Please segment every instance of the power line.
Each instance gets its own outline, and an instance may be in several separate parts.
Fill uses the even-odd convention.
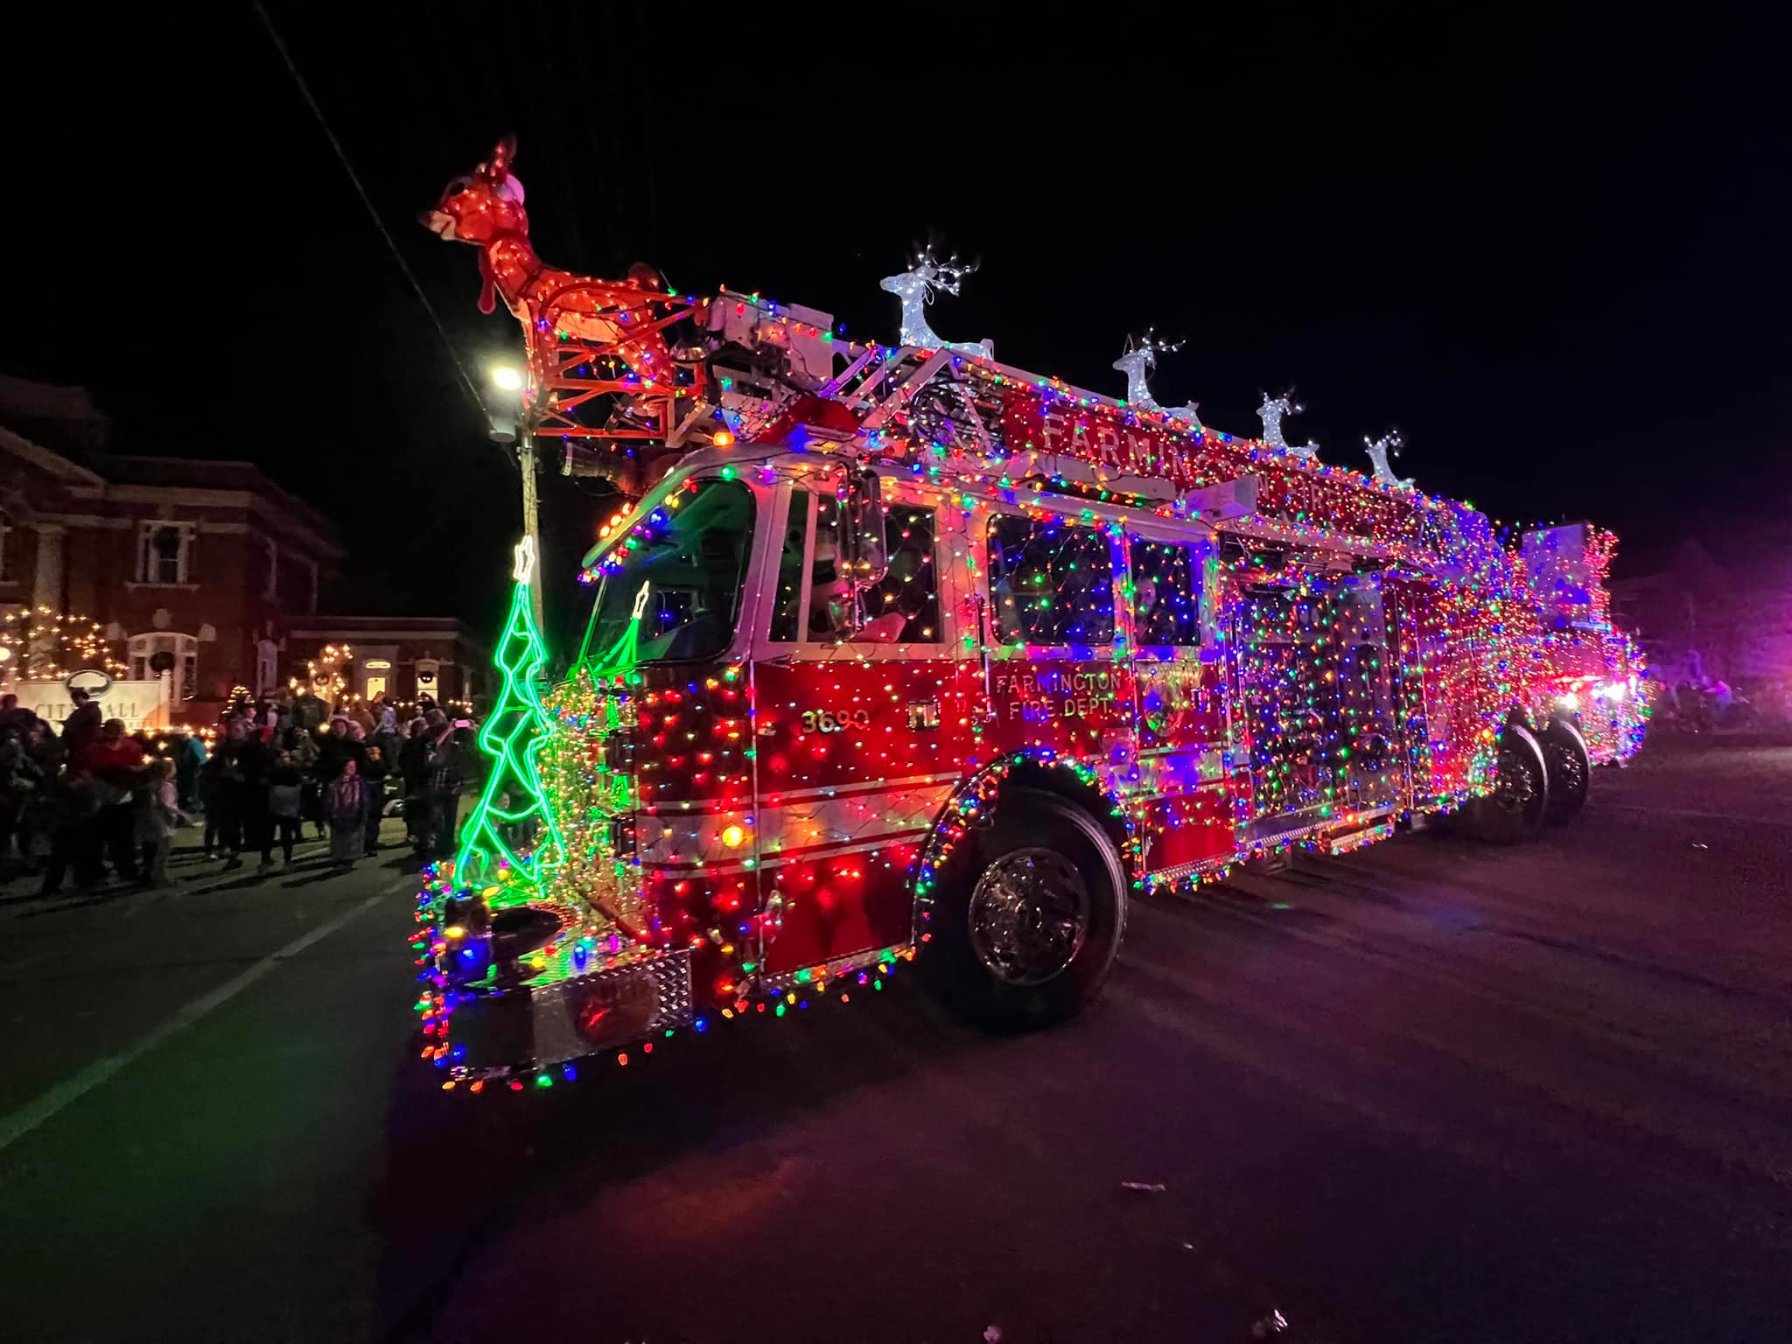
[[[392,257],[426,312],[456,370],[462,385],[474,404],[479,424],[484,428],[489,424],[489,410],[478,387],[430,300],[400,251],[308,85],[298,69],[290,52],[260,0],[254,0],[253,7],[299,91],[333,150],[367,212],[386,244]],[[507,453],[505,461],[515,464]]]

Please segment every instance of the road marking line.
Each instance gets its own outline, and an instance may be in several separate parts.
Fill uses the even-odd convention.
[[[0,1153],[42,1125],[49,1119],[184,1029],[190,1027],[270,973],[274,969],[330,935],[416,879],[408,877],[370,897],[272,953],[212,991],[192,1001],[119,1054],[102,1057],[0,1120]]]

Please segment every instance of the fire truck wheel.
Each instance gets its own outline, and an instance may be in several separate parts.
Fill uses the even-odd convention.
[[[1566,823],[1583,808],[1587,799],[1591,774],[1590,755],[1583,736],[1572,724],[1557,720],[1549,724],[1537,737],[1545,759],[1548,788],[1547,817],[1552,823]]]
[[[1112,840],[1086,812],[1048,792],[1015,788],[1002,794],[989,829],[971,832],[948,863],[930,923],[936,945],[933,957],[936,984],[967,1016],[988,1026],[1007,1029],[1042,1027],[1073,1017],[1097,994],[1115,959],[1126,922],[1126,885],[1121,861]]]
[[[1470,803],[1470,819],[1477,837],[1488,843],[1509,844],[1534,837],[1542,827],[1548,807],[1549,784],[1546,758],[1536,738],[1522,726],[1514,723],[1504,731],[1499,744],[1498,771],[1492,792]]]

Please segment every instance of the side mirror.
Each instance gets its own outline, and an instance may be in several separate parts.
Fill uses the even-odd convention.
[[[846,577],[854,590],[862,591],[880,582],[888,572],[889,564],[886,542],[886,517],[880,479],[869,467],[850,475],[844,507]]]

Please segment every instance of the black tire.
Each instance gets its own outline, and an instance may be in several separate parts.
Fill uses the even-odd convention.
[[[1572,724],[1558,720],[1549,724],[1537,737],[1545,759],[1548,792],[1545,815],[1552,824],[1564,824],[1581,811],[1587,800],[1591,776],[1590,754],[1583,736]]]
[[[1006,1030],[1027,1030],[1059,1023],[1076,1015],[1096,996],[1114,963],[1124,930],[1127,906],[1125,872],[1113,841],[1086,811],[1049,792],[1013,787],[1001,794],[990,826],[967,834],[947,861],[928,920],[932,945],[921,960],[937,990],[961,1013],[984,1026]]]
[[[1548,807],[1548,771],[1544,753],[1536,738],[1521,725],[1511,724],[1502,735],[1499,744],[1498,772],[1492,793],[1473,800],[1468,809],[1470,822],[1477,837],[1488,844],[1512,844],[1535,837],[1543,826]]]

